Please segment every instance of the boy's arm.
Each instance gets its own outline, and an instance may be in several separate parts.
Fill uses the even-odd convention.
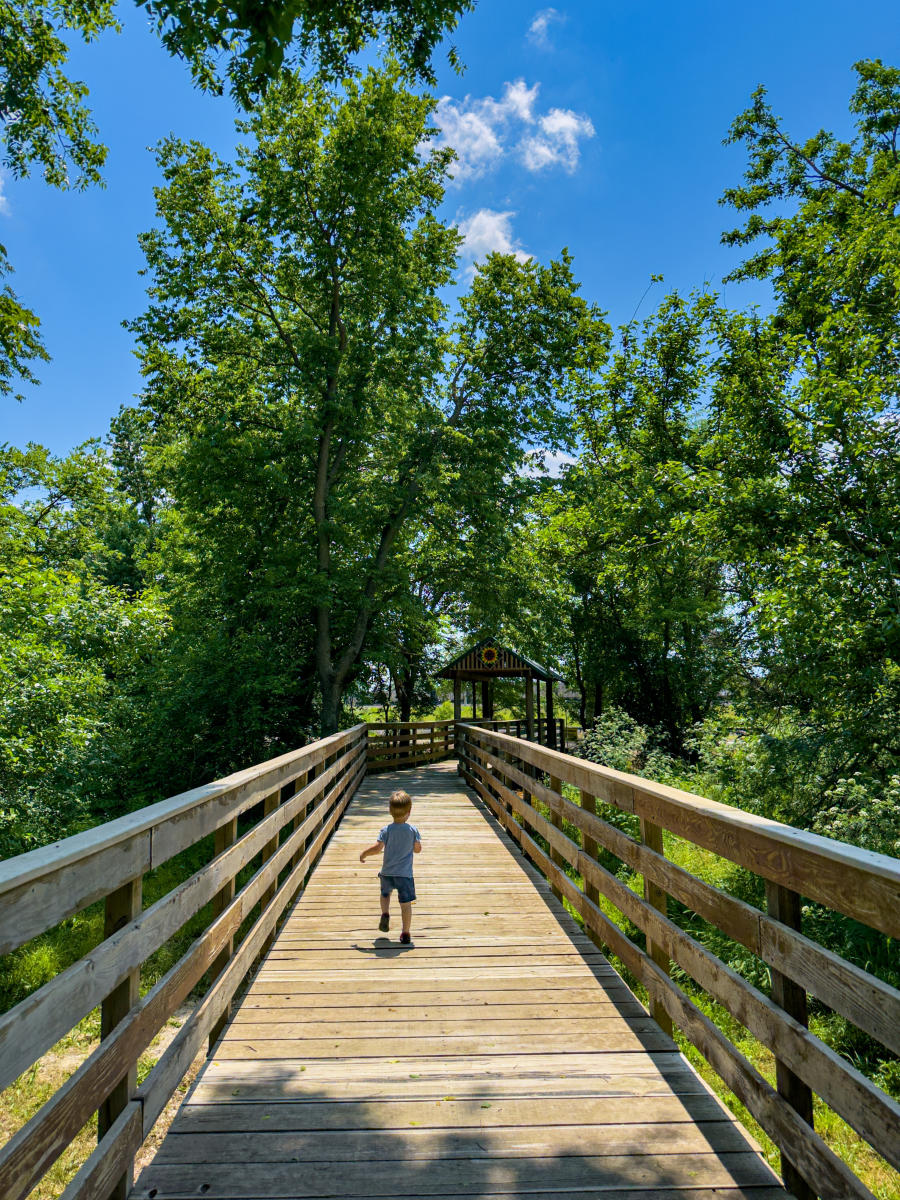
[[[414,843],[413,849],[414,853],[419,854],[422,850],[422,846],[421,841],[417,838]]]
[[[364,862],[365,858],[371,855],[383,852],[384,848],[383,843],[379,841],[366,849],[360,854],[360,862]]]

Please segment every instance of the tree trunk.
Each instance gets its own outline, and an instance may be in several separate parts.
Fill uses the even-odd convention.
[[[338,731],[342,696],[342,688],[335,680],[322,688],[321,731],[321,736],[325,737]]]

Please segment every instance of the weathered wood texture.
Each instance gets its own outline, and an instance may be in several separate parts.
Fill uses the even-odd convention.
[[[817,1093],[892,1165],[900,1171],[900,1106],[806,1029],[806,991],[819,997],[891,1048],[896,1046],[900,993],[805,937],[799,930],[800,892],[889,933],[896,925],[898,910],[881,908],[900,895],[900,862],[750,816],[735,809],[464,724],[456,732],[463,755],[463,775],[562,897],[569,901],[599,945],[611,949],[648,991],[654,1016],[679,1026],[781,1149],[786,1178],[798,1197],[869,1196],[868,1191],[813,1130],[812,1095]],[[694,877],[663,857],[663,828],[759,873],[766,882],[770,901],[766,914]],[[772,967],[772,995],[763,994],[667,917],[667,895],[677,898]],[[774,1053],[778,1070],[778,1090],[772,1088],[669,977],[670,960]],[[637,841],[597,815],[596,797],[640,818],[641,841]],[[645,876],[642,897],[597,861],[600,847]],[[631,939],[600,904],[600,896],[645,935],[645,948]],[[581,805],[563,795],[564,782],[579,790]],[[854,891],[840,878],[845,871],[853,881]]]
[[[142,1199],[273,1197],[528,1197],[532,1200],[642,1195],[650,1200],[773,1200],[785,1194],[755,1147],[552,894],[547,883],[504,838],[487,810],[461,787],[451,762],[364,782],[158,1151],[132,1193]],[[399,781],[411,793],[424,851],[417,859],[412,949],[399,944],[396,896],[389,933],[379,934],[378,861],[357,859],[387,819],[387,797]]]
[[[365,772],[365,727],[359,726],[288,755],[50,847],[5,863],[0,881],[0,942],[7,949],[27,940],[15,924],[20,916],[29,936],[106,894],[104,938],[92,951],[0,1017],[0,1087],[6,1087],[97,1004],[102,1004],[102,1041],[41,1109],[0,1148],[0,1197],[17,1200],[27,1196],[94,1113],[98,1113],[99,1144],[65,1194],[101,1200],[126,1196],[133,1157],[206,1039],[220,1029],[234,995],[316,861]],[[212,860],[148,909],[141,910],[142,872],[213,831],[215,835]],[[144,997],[139,996],[140,965],[207,904],[210,922],[179,961]],[[139,1089],[135,1080],[138,1057],[207,971],[208,986],[202,1001]],[[135,838],[146,839],[146,851],[136,858],[120,850],[135,845]],[[253,872],[238,892],[234,886],[237,873],[249,865]],[[92,879],[81,867],[85,860],[100,874]],[[34,896],[37,916],[28,910],[27,896]],[[123,863],[137,872],[123,881]],[[245,829],[238,837],[237,815],[242,814]],[[235,949],[235,936],[242,928],[244,936]]]

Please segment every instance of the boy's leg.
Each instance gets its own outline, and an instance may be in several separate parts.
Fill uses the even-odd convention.
[[[390,894],[381,894],[381,914],[389,914],[390,908]]]
[[[402,924],[402,932],[409,933],[411,924],[412,906],[412,902],[401,902],[400,905]]]

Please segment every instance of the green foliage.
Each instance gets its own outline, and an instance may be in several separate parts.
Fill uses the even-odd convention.
[[[23,306],[8,284],[2,283],[0,287],[0,397],[12,395],[18,400],[22,399],[21,394],[14,394],[14,379],[18,379],[35,385],[38,381],[29,365],[36,360],[48,361],[49,357],[38,334],[39,321],[35,314]],[[5,248],[0,244],[0,280],[13,272],[7,261]]]
[[[89,90],[82,82],[70,80],[64,72],[68,51],[64,36],[73,31],[89,42],[106,30],[118,28],[111,0],[24,0],[14,3],[0,0],[0,26],[4,32],[0,44],[0,119],[4,128],[3,166],[15,176],[28,175],[31,164],[41,163],[46,181],[54,186],[81,189],[100,180],[100,173],[107,149],[96,141],[96,129],[83,102]]]
[[[660,747],[658,738],[650,728],[641,725],[624,711],[609,705],[585,733],[576,750],[577,756],[612,769],[667,782],[673,771],[673,761]]]
[[[71,832],[114,794],[120,783],[114,711],[138,665],[163,634],[166,614],[151,592],[129,597],[104,582],[96,566],[104,551],[102,536],[104,522],[117,505],[112,474],[97,446],[91,443],[64,459],[56,459],[40,446],[0,451],[0,806],[0,854],[16,853]]]
[[[473,7],[472,0],[336,0],[290,0],[277,6],[262,0],[201,5],[194,0],[145,0],[144,6],[156,20],[157,29],[167,50],[187,61],[196,80],[202,87],[220,91],[223,73],[228,76],[234,93],[244,104],[257,97],[283,69],[316,63],[321,73],[333,79],[347,76],[352,59],[370,44],[381,41],[387,54],[399,60],[410,77],[435,82],[430,59],[439,40],[454,28],[460,15]],[[452,65],[459,66],[452,48],[449,55]]]

